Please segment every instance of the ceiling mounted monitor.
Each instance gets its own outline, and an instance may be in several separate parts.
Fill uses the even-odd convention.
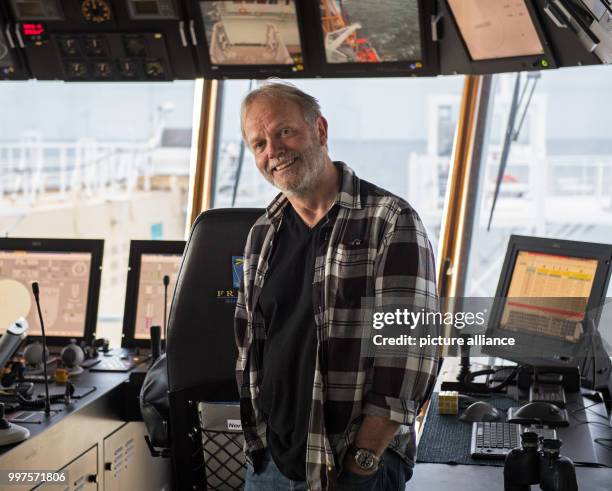
[[[350,1],[324,0],[320,2],[321,18],[321,25],[324,38],[326,62],[331,64],[340,63],[368,63],[420,61],[422,57],[422,44],[418,0],[409,0],[400,2],[388,1]]]
[[[431,21],[435,8],[435,2],[420,0],[318,0],[317,21],[320,32],[321,49],[323,53],[321,63],[323,76],[394,76],[437,75],[437,46],[432,40]]]
[[[297,12],[294,0],[223,1],[200,0],[199,4],[208,51],[208,56],[211,67],[242,67],[246,66],[275,67],[284,67],[294,71],[302,70],[303,56]]]
[[[524,0],[447,0],[459,30],[472,60],[477,61],[544,55],[545,50],[534,21]]]
[[[64,15],[59,0],[11,0],[15,18],[20,21],[35,20],[64,20]]]

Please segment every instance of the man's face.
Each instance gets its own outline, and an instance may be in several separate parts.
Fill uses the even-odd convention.
[[[261,96],[251,103],[246,111],[244,125],[245,138],[255,157],[257,168],[268,181],[285,193],[291,195],[303,195],[316,186],[318,177],[324,168],[326,152],[321,144],[325,142],[326,122],[320,117],[314,128],[305,121],[298,103]]]

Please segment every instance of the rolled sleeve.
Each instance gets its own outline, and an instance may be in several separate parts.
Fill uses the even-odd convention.
[[[386,235],[376,270],[375,287],[375,300],[377,308],[396,307],[400,306],[409,309],[439,312],[434,262],[432,249],[422,222],[413,209],[400,210],[391,230]],[[392,421],[402,424],[412,425],[417,412],[430,393],[437,374],[439,356],[437,347],[428,346],[422,347],[409,347],[394,356],[375,354],[371,370],[371,389],[365,394],[363,410],[364,414],[384,417]],[[439,330],[437,325],[424,325],[415,330],[414,334],[438,336]]]

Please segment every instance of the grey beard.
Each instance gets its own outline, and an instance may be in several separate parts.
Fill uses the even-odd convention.
[[[316,142],[299,156],[302,160],[301,164],[305,166],[301,180],[289,188],[283,188],[274,183],[271,178],[268,180],[287,196],[291,196],[302,197],[317,186],[319,177],[325,166],[325,161],[323,147]]]

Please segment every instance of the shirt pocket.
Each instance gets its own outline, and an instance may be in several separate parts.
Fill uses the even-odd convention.
[[[359,309],[361,305],[361,298],[373,295],[374,254],[368,247],[367,242],[360,242],[356,244],[339,244],[332,259],[330,281],[332,288],[332,298],[337,308],[350,309]]]

